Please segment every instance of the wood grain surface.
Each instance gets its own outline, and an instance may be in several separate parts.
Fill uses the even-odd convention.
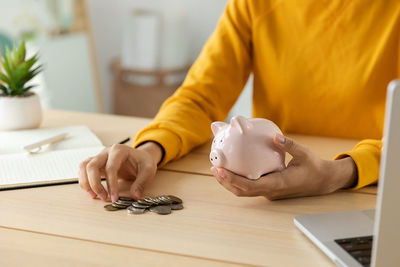
[[[333,266],[332,262],[294,226],[293,220],[296,215],[356,209],[367,209],[375,207],[376,195],[376,186],[359,191],[346,190],[323,196],[275,201],[271,202],[262,197],[250,198],[238,198],[219,185],[209,172],[210,164],[207,158],[211,144],[207,143],[180,160],[170,163],[157,173],[156,178],[147,185],[145,195],[152,196],[163,194],[173,194],[183,198],[185,208],[166,216],[149,213],[138,215],[128,215],[125,210],[110,212],[104,211],[105,202],[91,198],[75,184],[6,191],[0,192],[0,266],[22,266],[29,262],[31,266],[121,266],[125,265],[154,266],[169,264],[175,266],[227,266],[231,265],[292,266]],[[45,111],[43,127],[57,127],[83,124],[91,128],[107,147],[128,137],[132,137],[151,120],[130,117],[59,111]],[[316,137],[289,135],[297,141],[309,147],[322,158],[331,158],[338,153],[351,149],[358,141]],[[127,196],[131,181],[119,181],[120,193]]]
[[[366,209],[375,207],[375,196],[367,194],[360,194],[341,192],[326,196],[269,202],[264,198],[239,198],[222,188],[212,177],[166,171],[160,171],[154,181],[148,185],[146,195],[173,194],[183,198],[185,209],[180,211],[174,211],[171,215],[163,216],[152,213],[137,215],[129,215],[123,210],[115,212],[106,212],[103,208],[104,202],[92,199],[76,185],[67,185],[1,192],[0,209],[2,213],[0,220],[0,226],[26,230],[53,235],[58,235],[111,244],[205,258],[242,264],[281,266],[288,266],[300,261],[307,266],[330,266],[331,262],[298,231],[293,223],[294,215],[301,214],[325,212],[354,209]],[[130,183],[120,183],[121,191],[126,194]],[[292,257],[287,257],[288,252]]]
[[[161,266],[168,262],[172,262],[174,266],[190,266],[194,267],[209,266],[227,266],[225,267],[243,266],[237,264],[225,262],[185,256],[139,249],[98,242],[92,242],[87,240],[43,234],[27,231],[0,227],[0,266],[28,266],[48,266],[66,267],[108,266]]]

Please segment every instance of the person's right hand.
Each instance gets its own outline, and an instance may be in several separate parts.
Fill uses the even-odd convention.
[[[112,202],[117,201],[119,196],[118,187],[118,179],[132,180],[134,181],[130,189],[131,196],[136,199],[141,198],[145,183],[154,178],[157,169],[157,165],[162,156],[162,148],[157,144],[153,142],[147,142],[135,149],[129,146],[117,144],[106,148],[96,156],[89,158],[81,163],[79,167],[79,183],[82,189],[88,192],[92,198],[98,197],[104,201],[110,196]],[[105,177],[107,184],[107,191],[101,183],[101,177]]]

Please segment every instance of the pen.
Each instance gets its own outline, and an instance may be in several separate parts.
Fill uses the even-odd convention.
[[[119,142],[119,144],[124,144],[130,141],[130,137],[127,137],[127,138]]]
[[[67,133],[63,133],[58,135],[57,135],[40,141],[23,147],[23,149],[29,152],[30,153],[36,153],[40,151],[42,147],[42,146],[59,142],[63,140],[67,137]]]

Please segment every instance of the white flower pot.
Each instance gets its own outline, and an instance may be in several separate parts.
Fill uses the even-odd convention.
[[[21,96],[16,96],[12,97],[6,96],[0,96],[0,130],[9,130],[30,129],[39,127],[42,120],[42,110],[39,99],[38,95],[32,93],[31,95],[23,97]]]

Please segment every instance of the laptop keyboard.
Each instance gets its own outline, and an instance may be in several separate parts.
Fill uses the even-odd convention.
[[[373,237],[371,236],[364,236],[360,237],[342,239],[338,239],[334,241],[339,245],[346,251],[357,261],[362,265],[368,267],[370,266],[372,247]]]

